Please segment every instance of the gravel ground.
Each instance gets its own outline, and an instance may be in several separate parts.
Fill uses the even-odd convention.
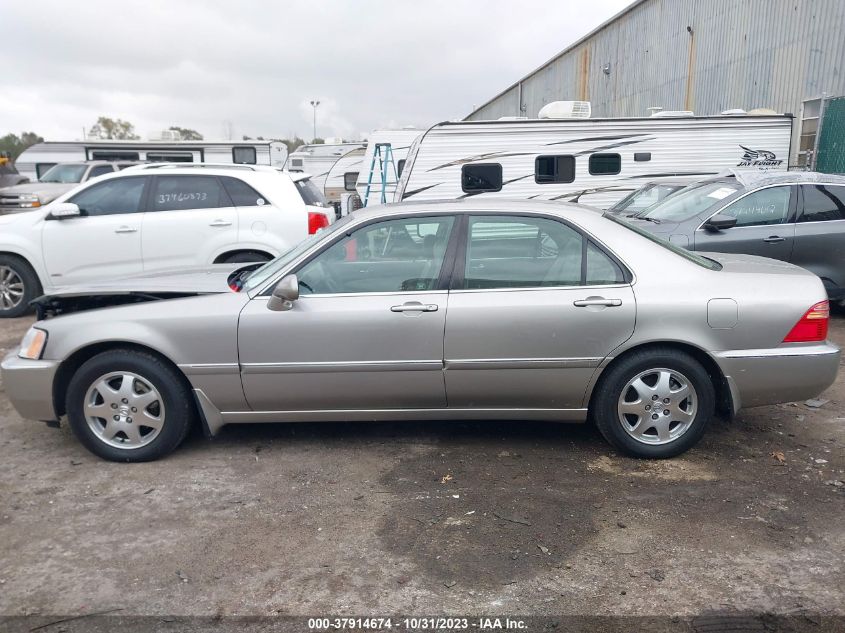
[[[119,609],[122,615],[258,615],[510,613],[525,614],[693,615],[705,612],[845,615],[845,372],[816,409],[800,403],[745,410],[734,422],[716,421],[697,448],[677,459],[658,462],[637,461],[614,453],[591,426],[529,423],[440,423],[253,425],[226,428],[213,442],[194,434],[175,454],[157,463],[130,465],[106,463],[84,451],[64,425],[59,431],[19,417],[0,393],[0,615],[81,614]],[[31,320],[0,322],[0,348],[13,348]],[[831,337],[845,345],[845,317],[834,318]]]

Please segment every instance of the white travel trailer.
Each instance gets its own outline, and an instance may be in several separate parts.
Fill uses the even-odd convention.
[[[792,115],[724,115],[716,116],[673,116],[638,118],[596,119],[583,118],[445,122],[433,126],[413,144],[393,200],[454,199],[478,195],[509,198],[530,198],[573,201],[605,209],[646,181],[679,176],[707,177],[727,168],[785,170],[790,150]]]
[[[361,146],[347,152],[337,159],[328,172],[323,188],[325,198],[332,203],[340,202],[342,194],[355,193],[355,187],[359,171],[361,170],[366,149]]]
[[[219,142],[197,141],[142,141],[90,140],[78,142],[44,142],[33,145],[20,154],[15,164],[18,171],[35,181],[49,169],[58,163],[91,161],[152,162],[199,162],[267,165],[282,169],[287,157],[287,148],[284,143],[276,141]]]
[[[347,153],[355,149],[360,149],[366,146],[362,143],[340,143],[336,144],[314,144],[301,146],[289,155],[287,160],[286,169],[291,172],[302,172],[310,174],[312,182],[320,191],[324,191],[325,182],[332,167],[338,159]]]
[[[398,179],[401,175],[411,146],[424,130],[411,127],[398,129],[374,130],[368,139],[366,151],[357,179],[356,188],[363,205],[376,204],[393,201]],[[390,145],[390,155],[386,151],[386,145]],[[380,146],[380,150],[376,154],[376,146]]]

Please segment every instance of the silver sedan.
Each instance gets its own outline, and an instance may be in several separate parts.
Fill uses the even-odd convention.
[[[23,417],[56,422],[65,416],[78,439],[95,454],[114,461],[153,460],[174,450],[196,423],[210,436],[230,423],[348,420],[503,419],[583,422],[591,417],[610,444],[632,455],[655,458],[673,457],[695,445],[716,413],[731,417],[739,408],[815,397],[836,379],[840,350],[827,341],[828,307],[823,283],[811,273],[787,263],[748,255],[689,253],[615,218],[571,205],[525,201],[467,201],[398,205],[357,211],[268,264],[175,272],[63,290],[37,300],[40,319],[2,366],[6,392]]]

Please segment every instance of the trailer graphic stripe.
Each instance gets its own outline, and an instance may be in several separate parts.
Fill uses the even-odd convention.
[[[638,137],[647,136],[647,134],[628,134],[630,135],[609,136],[593,137],[589,137],[573,139],[548,143],[546,144],[547,146],[558,145],[582,142],[597,141],[610,141]]]
[[[488,152],[490,153],[481,154],[464,158],[449,162],[427,170],[429,172],[448,167],[460,165],[471,162],[495,158],[501,158],[514,156],[533,155],[535,152]]]

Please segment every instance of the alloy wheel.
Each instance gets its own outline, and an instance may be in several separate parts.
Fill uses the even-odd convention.
[[[0,266],[0,307],[4,310],[9,310],[18,306],[24,298],[24,282],[18,273],[14,269],[7,266]]]
[[[696,391],[689,379],[680,372],[665,368],[654,368],[639,373],[626,384],[619,398],[617,408],[619,421],[626,432],[638,442],[651,445],[662,445],[676,440],[690,428],[696,416],[698,408]]]
[[[86,393],[83,405],[83,412],[88,425],[96,437],[107,445],[122,449],[135,449],[148,444],[154,440],[162,430],[165,419],[165,411],[163,399],[156,388],[148,380],[137,374],[126,371],[108,373],[95,380]]]

